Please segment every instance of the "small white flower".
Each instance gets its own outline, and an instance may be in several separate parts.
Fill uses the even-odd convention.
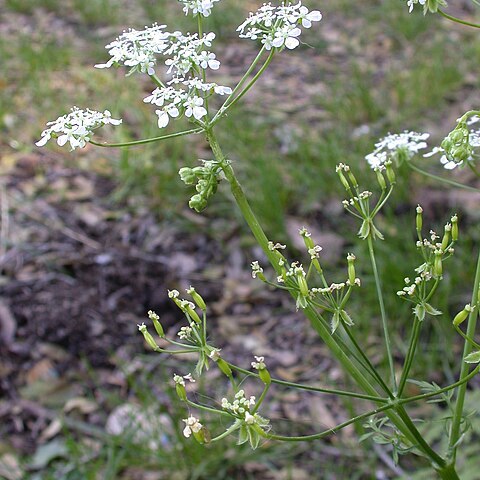
[[[194,16],[200,14],[205,17],[208,17],[211,13],[214,4],[220,0],[178,0],[184,5],[183,10],[186,15],[188,14],[191,9]]]
[[[195,119],[199,120],[208,114],[207,110],[203,106],[204,102],[203,98],[197,96],[193,96],[186,99],[183,104],[185,108],[185,116],[189,118],[193,116]]]
[[[195,378],[194,380],[191,373],[188,374],[184,376],[181,376],[176,374],[175,373],[173,378],[175,383],[185,387],[185,380],[187,380],[192,383],[195,383]]]
[[[35,144],[40,147],[43,146],[52,138],[56,138],[58,146],[63,146],[69,142],[71,149],[82,148],[89,142],[94,130],[102,126],[110,124],[115,125],[121,124],[122,120],[112,118],[111,113],[107,110],[100,112],[88,109],[83,110],[73,106],[70,113],[60,117],[53,121],[47,123],[47,129],[42,132],[40,140]]]
[[[429,138],[429,133],[419,133],[411,131],[404,131],[403,133],[397,134],[390,134],[385,137],[375,144],[375,150],[370,154],[365,157],[372,168],[378,167],[384,164],[390,157],[400,150],[404,151],[410,158],[420,150],[427,147],[425,140]]]
[[[415,4],[425,5],[426,1],[427,0],[407,0],[407,3],[406,3],[409,8],[409,12],[410,14],[413,10]]]
[[[255,261],[251,263],[252,273],[252,277],[255,279],[259,274],[263,273],[263,268],[260,266],[258,261]]]
[[[252,368],[256,369],[257,370],[261,370],[266,368],[264,356],[254,356],[254,357],[256,361],[251,363]]]
[[[186,425],[183,431],[184,437],[188,438],[194,433],[198,433],[203,427],[203,426],[198,419],[190,415],[187,419],[183,419],[183,421]]]

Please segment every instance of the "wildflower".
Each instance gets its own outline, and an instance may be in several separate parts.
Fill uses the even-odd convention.
[[[193,116],[196,120],[200,120],[207,115],[207,110],[203,106],[204,102],[203,98],[197,96],[193,96],[188,98],[184,103],[185,108],[185,116],[189,118]]]
[[[154,67],[156,64],[156,55],[162,54],[169,46],[170,33],[164,31],[166,25],[153,24],[151,27],[147,27],[143,30],[139,31],[132,29],[125,31],[116,39],[105,47],[108,51],[111,57],[106,63],[95,65],[95,68],[109,68],[113,66],[123,65],[131,67],[130,72],[138,71],[152,75],[155,73]]]
[[[255,261],[251,263],[252,273],[252,278],[257,278],[257,274],[259,277],[263,272],[263,268],[260,266],[258,261]]]
[[[192,434],[200,432],[203,426],[198,419],[190,415],[187,419],[183,419],[183,421],[186,425],[183,431],[184,437],[189,438]]]
[[[424,6],[426,2],[426,0],[407,0],[407,5],[409,8],[409,12],[410,14],[413,10],[415,4],[419,4]]]
[[[211,13],[214,4],[220,0],[178,0],[184,5],[183,10],[186,16],[189,12],[191,10],[194,16],[199,14],[207,18]]]
[[[386,163],[390,156],[400,160],[405,159],[409,159],[420,150],[427,147],[425,140],[429,137],[429,133],[419,133],[411,131],[404,131],[403,133],[397,134],[390,134],[385,137],[375,144],[375,150],[365,157],[372,168],[378,167]]]
[[[40,147],[43,146],[52,138],[56,138],[58,146],[63,146],[67,143],[70,143],[71,149],[82,148],[88,143],[95,129],[108,124],[115,125],[121,124],[123,120],[112,118],[111,113],[107,110],[100,112],[88,109],[80,109],[74,106],[69,113],[60,117],[53,121],[47,123],[48,128],[43,131],[41,135],[41,139],[35,144]]]
[[[255,362],[251,362],[252,367],[257,370],[261,370],[266,368],[265,361],[263,360],[265,360],[263,356],[255,356]]]
[[[268,51],[274,48],[282,48],[295,49],[300,43],[298,39],[301,33],[300,25],[306,28],[310,28],[313,22],[317,22],[321,20],[322,16],[318,10],[310,11],[299,1],[296,5],[282,5],[275,7],[270,3],[262,5],[255,13],[251,12],[248,18],[237,28],[240,38],[248,38],[252,40],[260,39]]]
[[[192,383],[195,383],[195,378],[194,380],[191,373],[188,374],[184,376],[182,376],[175,374],[174,375],[173,379],[175,383],[176,384],[185,387],[185,380],[187,380]]]

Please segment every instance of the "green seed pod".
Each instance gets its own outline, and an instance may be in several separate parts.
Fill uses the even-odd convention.
[[[350,181],[354,188],[356,188],[358,187],[358,183],[355,177],[351,171],[350,168],[347,173]]]
[[[271,376],[267,368],[263,368],[258,371],[259,377],[265,385],[270,385],[271,383]]]
[[[354,286],[356,277],[355,265],[354,265],[356,257],[352,254],[348,254],[347,258],[348,266],[348,278],[350,285]]]
[[[391,161],[389,161],[385,163],[386,169],[386,174],[387,178],[391,185],[394,185],[396,182],[396,176]]]
[[[164,330],[161,324],[158,319],[154,318],[152,320],[154,327],[157,333],[160,338],[165,338],[165,335]]]
[[[206,306],[205,302],[198,292],[196,292],[195,288],[191,287],[187,290],[187,292],[192,298],[196,304],[202,311],[206,311]]]
[[[445,251],[447,248],[450,242],[450,236],[452,228],[452,225],[450,224],[446,224],[445,227],[444,231],[444,235],[442,241],[441,247],[442,251]]]
[[[303,273],[299,273],[298,275],[297,273],[297,280],[301,294],[303,295],[301,296],[307,297],[309,293],[308,286],[306,279]]]
[[[347,191],[350,191],[351,188],[342,170],[338,170],[338,174],[341,182],[344,187]]]
[[[421,206],[419,204],[416,209],[417,214],[416,217],[416,229],[419,233],[422,229],[423,225],[423,210]]]
[[[176,388],[176,392],[178,396],[181,401],[185,401],[187,400],[187,396],[185,387],[182,385],[178,383],[176,383],[175,388]]]
[[[443,252],[439,250],[435,251],[435,256],[433,270],[433,275],[438,278],[442,276],[443,272],[442,259]]]
[[[159,346],[156,343],[152,336],[148,331],[146,326],[144,324],[140,325],[139,324],[139,329],[141,333],[142,333],[147,344],[155,351],[159,350]]]
[[[452,227],[451,232],[452,237],[452,241],[454,242],[458,241],[458,236],[459,232],[458,227],[458,217],[459,216],[455,215],[451,218],[451,223]]]
[[[387,187],[384,176],[380,170],[381,169],[376,168],[375,171],[377,179],[377,181],[379,185],[382,190],[385,190]]]
[[[471,311],[471,307],[468,303],[463,310],[458,313],[455,317],[453,321],[453,326],[458,326],[464,322],[468,317]]]
[[[197,313],[191,306],[191,304],[185,307],[185,313],[189,315],[190,318],[198,324],[201,324],[202,322],[202,321]]]
[[[217,361],[216,359],[216,363],[219,368],[228,378],[232,378],[232,371],[230,367],[226,361],[221,358],[220,357]]]

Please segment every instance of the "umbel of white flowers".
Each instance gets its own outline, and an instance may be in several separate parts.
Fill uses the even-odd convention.
[[[144,101],[158,107],[155,111],[159,128],[165,128],[172,118],[178,118],[183,115],[198,126],[202,126],[207,113],[207,101],[210,96],[215,95],[225,96],[234,93],[230,87],[206,81],[204,75],[207,69],[216,70],[220,69],[220,63],[213,52],[209,50],[215,37],[213,32],[202,34],[184,34],[178,31],[169,32],[166,25],[155,24],[142,30],[130,29],[125,31],[106,47],[111,57],[106,63],[94,65],[101,69],[124,66],[129,68],[127,75],[137,72],[150,75],[158,86]],[[264,4],[257,12],[253,13],[237,29],[240,37],[260,41],[267,50],[288,48],[293,49],[299,46],[300,27],[310,28],[313,22],[321,21],[322,15],[318,10],[311,11],[300,2],[293,4],[288,3],[278,6]],[[74,109],[71,113],[48,124],[49,128],[42,133],[42,139],[36,144],[43,147],[50,138],[57,138],[57,143],[62,146],[69,142],[72,149],[84,147],[90,140],[95,129],[108,123],[117,125],[122,121],[111,119],[107,110],[102,114],[89,110]],[[184,12],[206,17],[210,15],[214,6],[219,0],[180,0]],[[155,75],[160,59],[164,59],[165,79],[161,80]]]

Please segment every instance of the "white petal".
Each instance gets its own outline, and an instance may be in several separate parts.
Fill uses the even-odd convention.
[[[158,115],[158,126],[159,128],[163,128],[167,126],[169,122],[169,118],[168,114],[164,111],[158,110],[157,109],[155,113]]]
[[[36,146],[41,147],[45,145],[51,137],[49,136],[51,135],[44,135],[39,141],[35,143]]]
[[[285,42],[285,46],[289,49],[293,49],[297,47],[299,44],[300,43],[296,38],[288,37]]]
[[[57,140],[57,144],[60,146],[64,146],[67,142],[69,140],[68,135],[60,135]]]

